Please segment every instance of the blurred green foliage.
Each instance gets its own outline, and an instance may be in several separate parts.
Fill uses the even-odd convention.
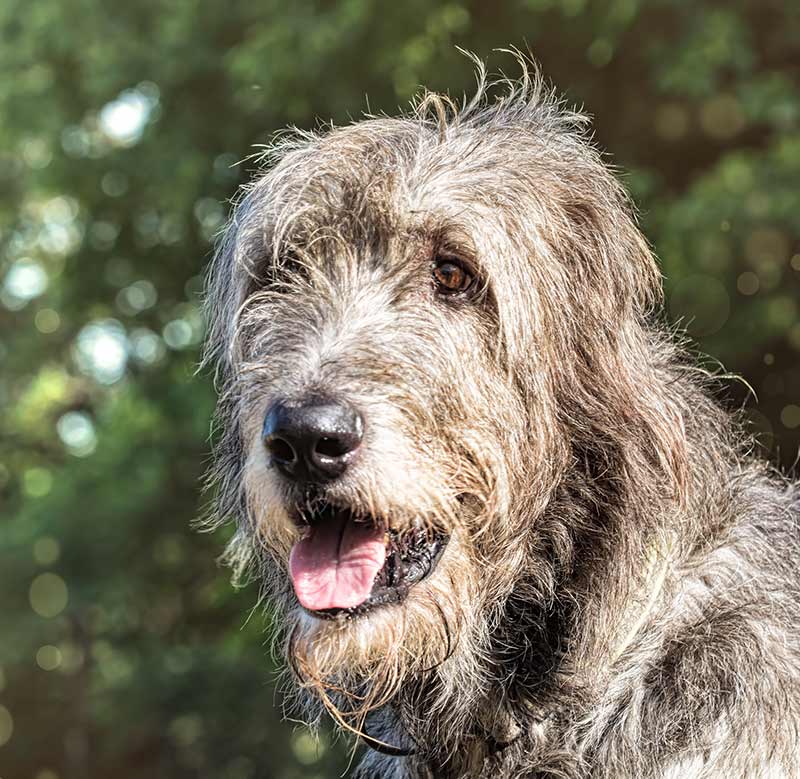
[[[265,0],[260,3],[145,0],[115,4],[91,0],[0,0],[0,620],[0,779],[326,777],[342,775],[345,751],[282,722],[264,618],[249,615],[257,590],[234,591],[215,561],[226,534],[198,535],[189,526],[202,509],[199,485],[207,461],[212,392],[208,378],[193,375],[203,328],[198,302],[201,274],[236,187],[248,174],[247,156],[287,122],[311,127],[321,118],[345,122],[365,109],[393,112],[423,84],[458,96],[473,85],[472,65],[454,49],[457,44],[485,56],[502,45],[528,46],[555,83],[596,117],[597,135],[642,208],[643,227],[664,262],[669,317],[683,322],[700,347],[749,380],[760,400],[749,412],[765,446],[790,466],[800,443],[800,4],[779,0],[507,0],[412,0],[393,4],[369,0]],[[732,383],[727,402],[741,406],[747,390]],[[514,69],[511,58],[491,55],[492,64]]]

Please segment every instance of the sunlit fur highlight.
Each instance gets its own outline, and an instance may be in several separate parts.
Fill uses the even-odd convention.
[[[480,67],[477,94],[462,105],[429,93],[401,118],[377,117],[327,132],[292,132],[279,137],[263,156],[265,169],[242,193],[209,274],[207,359],[218,369],[220,434],[212,480],[219,496],[217,518],[238,521],[228,556],[239,574],[257,578],[278,624],[298,706],[312,723],[326,709],[340,726],[412,753],[403,757],[368,749],[356,773],[362,777],[798,777],[800,702],[799,488],[755,458],[737,423],[710,398],[709,378],[684,356],[660,316],[661,275],[622,190],[591,141],[586,117],[565,107],[535,72],[517,81],[487,81]],[[289,583],[286,560],[298,533],[286,513],[298,497],[270,466],[259,435],[265,410],[274,399],[301,398],[311,393],[333,394],[360,408],[368,424],[358,467],[322,495],[399,530],[418,520],[452,532],[452,540],[433,575],[412,589],[407,601],[349,621],[321,621],[301,611]],[[477,300],[454,307],[434,297],[429,263],[442,250],[473,263],[483,287]]]

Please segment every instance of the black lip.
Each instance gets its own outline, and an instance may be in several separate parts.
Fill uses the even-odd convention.
[[[356,607],[318,610],[305,609],[309,614],[322,619],[334,619],[351,618],[365,614],[379,607],[403,602],[414,585],[428,577],[435,569],[449,540],[449,535],[420,526],[403,531],[388,530],[389,538],[386,561],[377,576],[368,599]],[[376,523],[373,518],[357,516],[345,508],[325,504],[315,507],[313,512],[299,512],[297,519],[299,525],[311,525],[328,520],[344,511],[351,515],[347,521]]]

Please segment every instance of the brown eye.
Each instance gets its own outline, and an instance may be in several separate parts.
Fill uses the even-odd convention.
[[[451,295],[465,292],[473,285],[474,277],[466,268],[456,260],[448,259],[439,259],[434,262],[432,274],[438,293],[445,295]]]

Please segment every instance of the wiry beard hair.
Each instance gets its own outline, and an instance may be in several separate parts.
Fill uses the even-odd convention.
[[[361,766],[361,776],[709,776],[774,768],[792,774],[799,718],[798,491],[756,460],[734,421],[709,398],[710,376],[692,366],[660,317],[660,274],[624,194],[589,139],[586,117],[567,109],[534,73],[517,82],[486,82],[481,68],[477,95],[460,109],[443,96],[425,94],[408,117],[375,118],[324,134],[298,133],[280,138],[265,156],[271,168],[244,191],[210,272],[208,360],[218,366],[220,439],[212,479],[220,499],[216,517],[237,516],[238,530],[228,555],[239,575],[255,575],[276,614],[296,701],[313,723],[323,710],[374,747]],[[320,619],[298,606],[286,563],[299,534],[292,512],[313,511],[319,502],[340,506],[402,535],[419,526],[450,538],[437,567],[400,601],[348,619]],[[357,469],[321,491],[300,490],[275,473],[260,437],[265,410],[275,399],[333,395],[348,398],[367,418],[367,433]],[[431,263],[441,256],[460,258],[477,276],[472,297],[456,303],[436,298],[430,282]]]

